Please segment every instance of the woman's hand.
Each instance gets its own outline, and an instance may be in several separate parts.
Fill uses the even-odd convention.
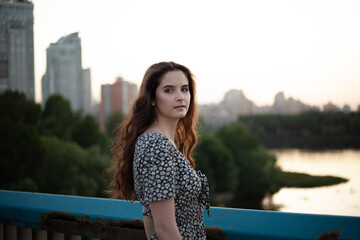
[[[177,240],[175,239],[181,240],[182,238],[176,223],[175,212],[175,205],[174,198],[170,198],[160,201],[150,202],[149,205],[153,218],[155,229],[157,235],[160,240]]]

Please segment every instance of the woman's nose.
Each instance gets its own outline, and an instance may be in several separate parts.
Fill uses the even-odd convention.
[[[182,101],[184,98],[184,97],[181,91],[177,94],[177,96],[176,100],[178,101]]]

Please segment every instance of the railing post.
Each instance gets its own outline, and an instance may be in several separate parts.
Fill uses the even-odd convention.
[[[32,229],[30,228],[21,228],[21,232],[20,237],[21,240],[32,240]]]
[[[5,239],[8,240],[17,240],[17,227],[15,226],[10,225],[6,225],[6,230]]]
[[[4,240],[4,228],[3,224],[0,224],[0,240]]]
[[[53,240],[64,240],[65,238],[65,237],[64,233],[53,232],[52,237]]]
[[[43,230],[37,230],[36,233],[36,240],[47,240],[47,231]]]

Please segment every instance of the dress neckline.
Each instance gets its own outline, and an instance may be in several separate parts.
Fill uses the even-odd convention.
[[[155,131],[150,131],[146,133],[140,135],[139,137],[149,135],[153,133],[154,134],[155,134],[159,135],[163,137],[170,143],[172,147],[174,147],[175,150],[179,151],[177,148],[172,142],[165,134]]]

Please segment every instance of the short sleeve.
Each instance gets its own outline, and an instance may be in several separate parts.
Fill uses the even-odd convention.
[[[143,199],[146,203],[168,199],[176,196],[174,163],[174,159],[171,155],[170,146],[166,143],[164,139],[157,139],[157,141],[151,141],[148,147],[144,152],[143,159],[140,170],[140,174],[142,175],[143,183]]]

